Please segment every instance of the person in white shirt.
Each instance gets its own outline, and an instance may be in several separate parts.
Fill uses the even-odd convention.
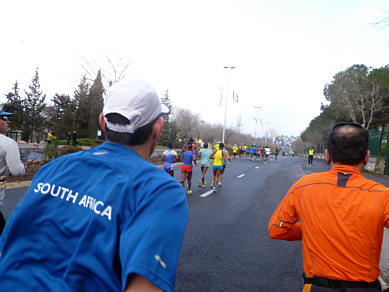
[[[12,139],[6,136],[8,129],[9,122],[8,118],[14,114],[0,110],[0,208],[3,205],[3,201],[5,197],[6,183],[6,179],[8,172],[14,176],[20,176],[25,174],[25,169],[20,159],[20,154],[18,146],[16,142]],[[0,236],[5,226],[5,219],[0,209]]]
[[[269,147],[265,147],[265,161],[267,161],[269,156],[271,152],[271,151]]]

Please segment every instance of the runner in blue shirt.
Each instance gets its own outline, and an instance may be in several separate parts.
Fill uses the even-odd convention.
[[[197,164],[195,157],[195,152],[192,152],[192,145],[188,145],[188,150],[184,152],[181,158],[181,161],[183,161],[183,164],[181,168],[182,178],[180,182],[185,189],[185,182],[187,179],[188,186],[187,190],[187,194],[190,195],[192,194],[191,185],[192,172],[193,168],[192,163],[193,161],[196,166]]]
[[[164,151],[162,157],[162,161],[164,161],[163,168],[163,169],[167,172],[173,177],[174,177],[174,163],[178,158],[177,152],[173,150],[173,144],[171,143],[169,143],[169,149]]]
[[[43,166],[35,176],[24,198],[13,212],[0,239],[0,275],[1,291],[174,291],[177,263],[188,216],[188,208],[184,191],[178,182],[167,173],[147,161],[158,141],[164,125],[162,114],[168,109],[162,106],[155,91],[145,82],[132,80],[118,82],[110,88],[105,98],[104,108],[99,120],[108,141],[97,147],[58,158]]]
[[[200,157],[200,164],[202,173],[202,177],[201,178],[199,181],[199,187],[205,187],[207,183],[206,183],[205,179],[205,175],[210,165],[210,157],[212,153],[212,149],[208,149],[208,143],[204,143],[203,147],[205,147],[199,151]]]

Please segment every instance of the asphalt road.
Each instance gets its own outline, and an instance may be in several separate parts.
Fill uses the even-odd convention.
[[[267,225],[274,210],[290,186],[304,174],[296,157],[279,157],[275,162],[273,157],[268,163],[254,162],[244,159],[235,159],[232,163],[228,163],[222,186],[217,192],[205,197],[200,197],[210,189],[198,188],[197,183],[200,173],[200,168],[195,166],[193,194],[188,197],[190,209],[190,215],[177,273],[176,291],[298,291],[300,287],[300,278],[302,271],[301,242],[289,242],[272,240],[268,237]],[[209,172],[207,179],[208,183],[212,180]],[[176,171],[176,177],[179,177],[179,171]]]
[[[272,214],[278,204],[291,185],[304,174],[329,169],[324,162],[315,160],[313,166],[306,165],[306,159],[295,157],[285,157],[279,156],[276,162],[273,155],[268,163],[250,161],[246,158],[233,160],[233,163],[228,162],[222,186],[215,193],[209,192],[209,184],[212,177],[210,169],[206,178],[208,184],[206,188],[200,188],[196,185],[200,177],[200,167],[195,166],[193,173],[192,195],[188,196],[188,201],[190,208],[190,216],[178,266],[175,292],[204,291],[301,291],[301,275],[303,271],[301,249],[301,242],[291,242],[272,240],[268,237],[267,225]],[[24,195],[26,188],[7,190],[3,210],[5,217],[9,215]],[[389,178],[372,176],[382,183],[389,185]],[[178,180],[181,175],[178,164],[175,169],[175,176]]]

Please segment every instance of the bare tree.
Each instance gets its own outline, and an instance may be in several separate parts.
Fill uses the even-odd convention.
[[[200,123],[200,119],[199,114],[195,114],[190,111],[190,110],[178,108],[175,113],[175,119],[177,126],[180,130],[179,135],[181,139],[185,140],[190,137],[197,138],[199,138],[199,133],[198,128]]]
[[[353,66],[344,71],[337,73],[334,77],[334,79],[331,84],[327,85],[324,90],[327,100],[331,101],[331,107],[334,107],[340,111],[346,112],[352,121],[361,123],[364,127],[368,129],[373,120],[375,113],[381,109],[383,100],[383,96],[380,92],[380,86],[373,80],[369,76],[370,69],[364,65],[353,65]]]
[[[106,60],[101,64],[94,62],[89,61],[86,57],[82,57],[83,61],[82,67],[84,71],[88,81],[92,81],[93,82],[99,70],[101,71],[102,80],[105,88],[107,88],[111,86],[124,78],[130,65],[130,62],[123,59],[122,57],[117,60],[113,61],[110,57],[106,56]]]

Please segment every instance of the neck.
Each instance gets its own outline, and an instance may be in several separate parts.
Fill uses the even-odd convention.
[[[129,147],[139,154],[144,160],[148,160],[149,156],[150,158],[151,152],[150,154],[151,150],[150,145],[146,146],[148,145],[142,144],[144,145],[127,146]]]
[[[364,163],[361,163],[357,165],[350,165],[348,166],[352,166],[359,170],[359,172],[362,172],[364,168]],[[330,165],[331,170],[334,167],[338,165],[341,165],[341,163],[335,163],[331,162],[329,163]]]

